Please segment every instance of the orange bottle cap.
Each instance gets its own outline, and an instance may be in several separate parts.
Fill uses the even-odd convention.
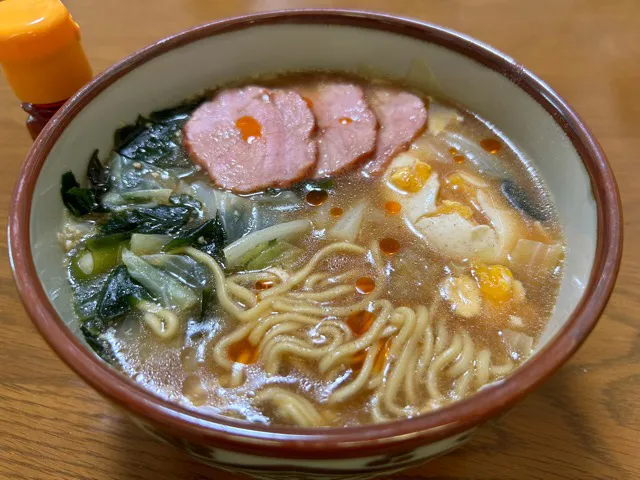
[[[42,104],[50,104],[65,100],[91,79],[92,73],[85,54],[80,43],[80,34],[78,25],[74,22],[64,5],[58,0],[2,0],[0,6],[0,63],[11,86],[18,98],[25,103]]]

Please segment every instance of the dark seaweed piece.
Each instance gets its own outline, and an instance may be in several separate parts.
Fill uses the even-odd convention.
[[[67,209],[75,216],[79,217],[87,214],[97,209],[99,207],[92,189],[81,188],[74,175],[70,170],[62,175],[61,182],[61,192],[62,200]]]
[[[108,276],[99,297],[96,307],[95,314],[95,318],[103,321],[107,321],[115,319],[129,312],[140,300],[151,298],[146,289],[132,279],[124,265],[119,265]]]
[[[212,307],[217,304],[217,296],[215,293],[215,288],[209,287],[203,290],[202,294],[201,311],[199,321],[202,322],[207,319]]]
[[[169,204],[176,206],[182,206],[194,209],[194,211],[201,212],[202,208],[202,203],[194,197],[188,194],[172,194],[169,199]]]
[[[542,206],[537,204],[530,199],[529,195],[514,182],[510,180],[504,180],[501,185],[501,189],[505,197],[511,205],[533,218],[540,221],[547,221],[549,218],[549,212]]]
[[[110,344],[102,336],[106,331],[104,323],[94,318],[83,323],[81,327],[81,331],[88,345],[93,349],[96,354],[109,364],[115,365],[117,361],[116,357]]]
[[[170,124],[160,124],[150,123],[147,127],[130,141],[125,143],[118,151],[121,155],[134,161],[143,161],[155,165],[165,165],[176,166],[170,160],[174,157],[179,146],[174,140],[175,133],[180,129],[176,125]]]
[[[114,143],[117,145],[115,149],[119,154],[133,161],[145,162],[148,164],[163,168],[179,167],[184,168],[193,166],[185,154],[180,137],[182,125],[188,116],[175,116],[161,122],[156,122],[149,118],[139,117],[134,126],[115,136]],[[164,115],[160,111],[155,118],[159,118]]]
[[[118,319],[130,311],[140,300],[151,298],[147,290],[132,279],[124,265],[119,265],[108,275],[102,276],[95,281],[76,286],[75,293],[76,308],[82,319],[81,331],[90,347],[103,359],[109,363],[116,363],[116,358],[109,342],[103,337]]]
[[[226,234],[221,217],[218,210],[214,219],[208,220],[184,231],[164,247],[164,251],[169,251],[186,246],[192,246],[215,258],[224,269],[226,263],[223,249],[226,243]]]
[[[99,212],[104,211],[100,203],[101,198],[108,192],[111,186],[111,180],[108,168],[102,165],[98,157],[98,150],[94,150],[88,162],[87,173],[89,188],[81,188],[74,175],[71,171],[64,173],[61,179],[61,194],[64,205],[68,208],[71,213],[76,216],[82,216],[95,211]]]
[[[183,226],[187,224],[193,212],[191,208],[175,206],[166,206],[162,206],[139,208],[116,213],[99,228],[102,234],[111,234],[124,232],[152,234],[167,234],[178,233]]]
[[[81,320],[85,321],[94,317],[98,302],[108,276],[107,274],[98,275],[88,279],[80,278],[75,274],[71,265],[69,271],[69,280],[72,286],[74,295],[74,306],[78,316]]]
[[[124,146],[130,143],[146,129],[147,120],[143,116],[138,116],[135,123],[130,125],[127,125],[115,131],[114,136],[114,150],[119,151]]]
[[[204,100],[202,98],[191,102],[184,103],[178,106],[154,112],[150,114],[150,120],[157,123],[168,123],[168,122],[184,124],[191,114]]]
[[[92,154],[89,161],[87,169],[87,176],[90,188],[93,192],[96,201],[99,202],[102,198],[111,188],[111,180],[109,168],[103,165],[100,161],[98,155],[99,151],[96,149]]]
[[[324,179],[310,180],[305,180],[294,185],[290,188],[297,193],[303,195],[310,191],[319,189],[324,190],[331,190],[335,187],[335,182],[333,178],[322,178]]]

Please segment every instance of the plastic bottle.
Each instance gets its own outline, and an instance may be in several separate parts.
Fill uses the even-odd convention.
[[[92,71],[81,44],[79,28],[60,0],[1,0],[0,5],[0,63],[11,88],[22,103],[22,107],[29,115],[26,124],[34,139],[59,108],[78,90],[92,78]]]

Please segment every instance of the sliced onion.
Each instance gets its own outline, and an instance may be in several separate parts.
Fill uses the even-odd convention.
[[[553,268],[558,265],[564,252],[562,245],[558,244],[549,244],[527,239],[519,239],[516,244],[510,255],[511,262],[516,264],[525,265],[536,265],[545,268]]]
[[[353,242],[355,241],[360,230],[367,204],[365,202],[361,202],[349,210],[331,227],[327,233],[328,237],[340,240]]]

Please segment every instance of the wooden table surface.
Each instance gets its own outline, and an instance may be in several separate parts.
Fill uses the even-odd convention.
[[[65,2],[83,29],[85,48],[97,72],[130,53],[168,34],[208,21],[249,12],[309,6],[373,9],[426,20],[469,34],[513,56],[543,78],[582,115],[604,147],[619,182],[625,213],[626,248],[618,282],[608,307],[597,328],[576,356],[542,387],[496,423],[483,428],[471,443],[450,455],[396,477],[403,479],[493,480],[498,479],[640,479],[640,250],[636,245],[640,230],[640,0],[346,0],[342,1],[262,0],[115,0],[105,1],[69,0]],[[45,344],[24,313],[15,290],[9,267],[5,235],[1,237],[2,260],[0,267],[0,479],[115,479],[194,480],[235,478],[198,463],[174,449],[147,437],[72,373]],[[4,232],[9,199],[18,170],[31,142],[23,125],[24,116],[3,78],[0,82],[0,220]]]

